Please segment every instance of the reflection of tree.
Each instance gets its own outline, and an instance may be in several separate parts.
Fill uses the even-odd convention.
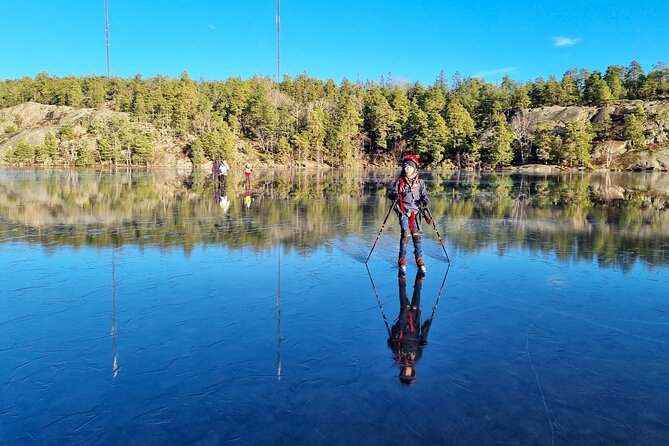
[[[142,172],[124,170],[116,173],[29,172],[7,172],[0,177],[0,230],[5,241],[20,240],[44,245],[48,249],[57,245],[106,247],[133,244],[141,246],[181,247],[188,252],[196,245],[223,244],[228,246],[270,249],[280,243],[289,251],[307,252],[336,237],[358,234],[378,226],[388,205],[384,192],[396,172],[257,171],[252,188],[254,203],[245,219],[242,200],[231,200],[227,214],[211,199],[214,187],[209,176],[196,174],[185,178],[160,171]],[[518,247],[554,253],[563,259],[596,259],[603,264],[629,266],[638,258],[652,265],[668,263],[669,217],[669,175],[589,175],[575,174],[553,175],[496,175],[457,172],[452,174],[424,174],[431,192],[431,209],[450,244],[465,250]],[[228,196],[242,196],[245,191],[240,173],[231,173],[227,186]]]

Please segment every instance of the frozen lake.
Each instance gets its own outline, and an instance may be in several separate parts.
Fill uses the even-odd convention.
[[[367,265],[365,261],[389,207],[384,188],[393,180],[393,172],[255,172],[250,183],[232,175],[219,191],[207,176],[188,177],[164,172],[0,171],[0,445],[76,444],[135,445],[190,444],[439,444],[472,445],[515,444],[669,444],[669,174],[529,175],[426,174],[433,214],[452,262],[449,268],[434,230],[425,224],[423,244],[428,276],[420,278],[412,261],[404,278],[396,270],[399,225],[392,214]],[[400,382],[397,358],[388,344],[388,332],[400,311],[399,296],[405,290],[410,300],[419,291],[423,323],[432,316],[428,340],[415,364],[416,380],[411,386]]]

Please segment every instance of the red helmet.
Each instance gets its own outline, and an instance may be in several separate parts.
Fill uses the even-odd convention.
[[[403,158],[402,163],[403,165],[407,163],[408,162],[413,162],[415,165],[417,169],[419,165],[419,160],[417,156],[413,154],[408,154]]]

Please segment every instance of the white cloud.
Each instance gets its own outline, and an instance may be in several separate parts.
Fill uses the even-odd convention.
[[[502,74],[510,73],[517,70],[517,67],[503,67],[505,68],[501,68],[495,69],[482,71],[475,73],[473,77],[483,78],[491,76],[494,76]]]
[[[216,26],[215,26],[212,24],[208,24],[207,26],[210,30],[214,31],[216,30]]]
[[[579,38],[561,37],[553,37],[553,46],[558,47],[571,46],[575,45],[581,41],[581,39]]]

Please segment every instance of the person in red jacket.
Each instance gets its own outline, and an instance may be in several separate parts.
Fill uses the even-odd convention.
[[[394,202],[395,209],[399,217],[401,229],[398,265],[402,271],[406,271],[406,257],[408,241],[413,239],[414,255],[418,268],[425,274],[426,267],[422,257],[422,251],[420,230],[421,220],[421,208],[428,205],[429,199],[425,182],[418,175],[419,161],[417,155],[407,154],[402,161],[402,172],[388,193],[388,198]]]

